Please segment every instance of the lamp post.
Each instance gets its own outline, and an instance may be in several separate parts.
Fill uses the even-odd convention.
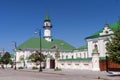
[[[17,42],[13,41],[14,45],[15,49],[14,47],[14,52],[15,64],[14,70],[16,70],[16,47],[17,49],[16,43]]]
[[[39,39],[40,42],[40,46],[39,44],[40,49],[40,53],[39,54],[41,58],[41,45],[42,47],[41,42],[41,29],[37,29],[37,33],[36,31],[35,34],[39,34],[40,41]],[[40,63],[39,72],[42,72],[41,60]]]

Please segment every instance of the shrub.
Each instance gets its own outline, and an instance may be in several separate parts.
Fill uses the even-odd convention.
[[[35,66],[31,68],[34,70],[38,69],[38,67],[35,67]]]
[[[61,69],[57,67],[53,70],[56,71],[61,71]]]
[[[98,76],[98,79],[100,79],[100,76]]]
[[[25,69],[22,67],[18,67],[18,69]]]

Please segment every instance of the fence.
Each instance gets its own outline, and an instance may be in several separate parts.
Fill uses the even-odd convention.
[[[120,71],[120,64],[114,62],[110,60],[108,60],[108,67],[108,71]],[[101,60],[99,61],[100,65],[100,70],[103,71],[107,70],[106,68],[107,64],[106,66],[106,60]]]

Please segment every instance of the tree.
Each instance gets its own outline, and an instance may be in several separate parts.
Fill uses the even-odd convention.
[[[11,59],[10,62],[9,62],[11,66],[12,69],[13,67],[14,63]]]
[[[21,59],[19,60],[23,62],[23,66],[25,67],[25,60],[24,55],[21,55],[19,59]]]
[[[119,24],[118,29],[114,31],[114,35],[115,36],[111,37],[111,39],[106,46],[106,49],[110,59],[115,62],[120,63],[120,21]]]
[[[2,57],[1,62],[2,60],[2,63],[6,65],[7,68],[7,64],[10,62],[11,58],[10,60],[11,57],[9,52],[6,52]]]
[[[36,52],[30,55],[29,58],[32,62],[36,62],[40,61],[40,62],[44,61],[45,57],[46,56],[40,53],[41,52],[36,51]]]
[[[57,60],[60,56],[59,49],[57,48],[56,47],[55,57]]]

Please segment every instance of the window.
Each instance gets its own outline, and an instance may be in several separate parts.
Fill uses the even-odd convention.
[[[73,54],[72,56],[72,60],[74,58]]]
[[[108,34],[108,31],[105,31],[106,34]]]
[[[80,54],[80,59],[81,57],[81,52]]]
[[[64,58],[63,54],[62,56],[62,60]]]
[[[86,53],[84,53],[84,58],[86,58]]]
[[[46,21],[46,26],[48,26],[49,25]]]
[[[94,48],[97,48],[97,44],[96,45],[95,43]]]
[[[66,55],[66,59],[68,59],[68,55]]]
[[[77,53],[76,55],[76,59],[78,57]]]

